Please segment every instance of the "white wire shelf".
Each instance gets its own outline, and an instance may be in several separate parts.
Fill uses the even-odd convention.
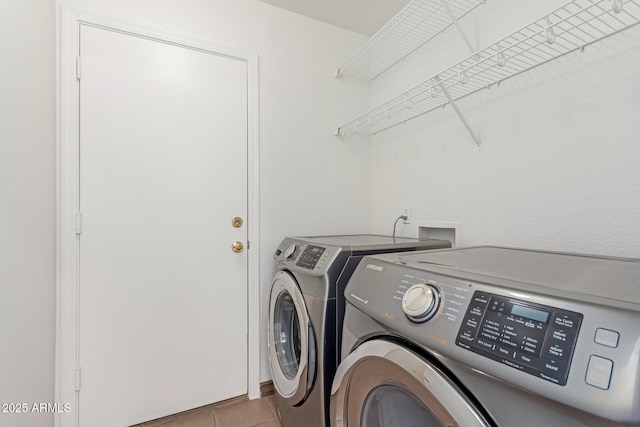
[[[481,4],[487,0],[413,0],[399,12],[346,61],[336,72],[336,76],[343,74],[369,79],[374,79],[436,36],[444,31]]]
[[[336,135],[344,136],[349,132],[374,134],[445,106],[451,103],[480,147],[479,142],[456,106],[455,101],[509,78],[610,36],[640,23],[640,0],[572,0],[556,10],[481,50],[414,87],[342,125],[336,131]]]

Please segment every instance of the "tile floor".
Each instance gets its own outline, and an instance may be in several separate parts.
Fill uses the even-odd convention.
[[[157,420],[139,424],[132,427],[281,427],[275,407],[274,395],[270,395],[257,400],[246,400],[239,402],[207,406]]]

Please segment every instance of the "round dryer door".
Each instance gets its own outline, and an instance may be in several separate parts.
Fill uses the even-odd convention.
[[[437,368],[411,351],[391,342],[380,340],[374,340],[363,344],[343,360],[339,367],[333,382],[331,401],[331,425],[346,427],[382,427],[405,426],[445,427],[488,427],[494,425],[477,410],[461,390]]]
[[[298,404],[305,399],[313,384],[315,373],[316,356],[315,351],[315,340],[304,298],[294,278],[288,272],[278,271],[275,276],[271,291],[269,310],[269,336],[268,340],[270,364],[275,390],[292,405]]]

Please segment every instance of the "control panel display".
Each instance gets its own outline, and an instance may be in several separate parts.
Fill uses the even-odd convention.
[[[566,385],[569,370],[583,314],[496,295],[476,290],[472,297],[456,339],[457,345],[471,351],[559,385]]]
[[[313,270],[318,262],[321,256],[324,252],[326,248],[310,245],[308,245],[304,250],[297,261],[296,265],[308,269]]]

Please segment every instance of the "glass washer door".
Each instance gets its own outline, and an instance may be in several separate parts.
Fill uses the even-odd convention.
[[[297,404],[305,398],[309,383],[309,378],[313,378],[313,374],[308,371],[313,368],[315,361],[310,361],[310,342],[309,338],[310,324],[304,299],[294,278],[288,272],[280,271],[275,275],[271,291],[269,309],[269,340],[268,338],[270,364],[274,386],[279,395],[290,400],[290,404]]]
[[[459,388],[439,370],[433,367],[430,363],[409,350],[391,342],[380,340],[372,340],[361,345],[342,361],[334,378],[331,395],[331,425],[347,427],[491,427],[496,425],[476,409]]]
[[[400,386],[393,384],[385,384],[378,386],[371,391],[365,400],[360,423],[361,426],[366,427],[417,426],[442,427],[449,427],[449,425],[444,425],[422,401],[408,390]]]

